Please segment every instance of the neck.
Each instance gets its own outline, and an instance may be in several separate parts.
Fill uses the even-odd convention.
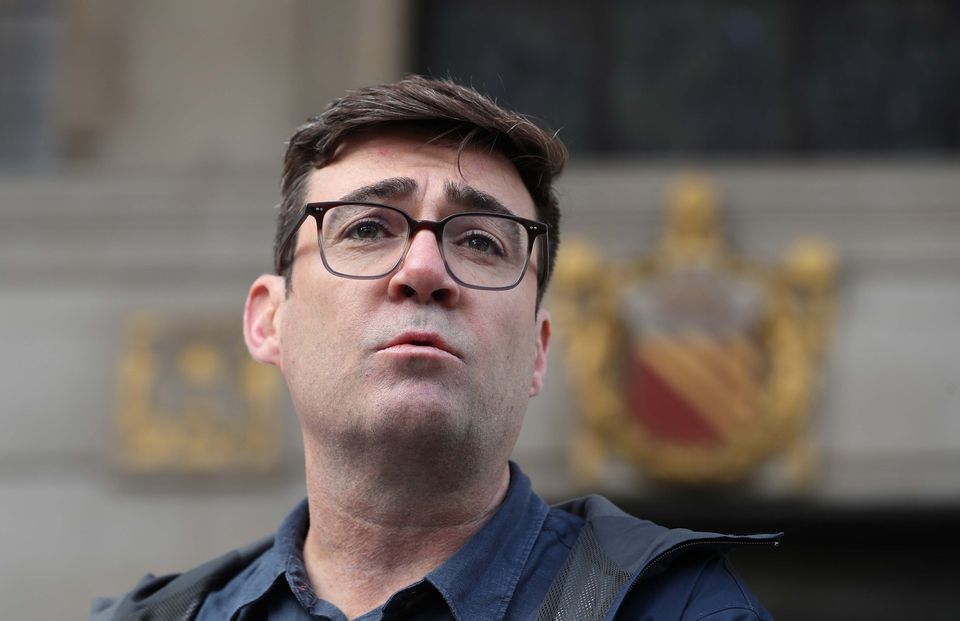
[[[392,460],[366,460],[360,469],[356,461],[332,460],[307,446],[307,483],[310,524],[303,551],[308,576],[317,595],[339,607],[350,619],[379,606],[393,593],[421,579],[451,556],[485,524],[501,504],[509,485],[509,470],[505,461],[467,474],[453,464],[426,463],[423,459],[400,459],[394,454]]]

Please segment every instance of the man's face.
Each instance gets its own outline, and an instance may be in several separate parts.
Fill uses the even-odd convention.
[[[277,310],[278,359],[308,440],[345,453],[370,450],[401,451],[410,449],[457,455],[457,459],[506,459],[514,445],[529,398],[539,391],[545,372],[550,326],[546,311],[536,312],[536,255],[518,286],[505,292],[464,288],[448,275],[432,232],[417,232],[401,265],[384,279],[354,280],[331,275],[322,264],[314,218],[308,218],[299,231],[294,257],[291,287]],[[311,173],[305,198],[307,203],[342,199],[375,201],[398,207],[417,219],[438,220],[457,212],[478,210],[481,200],[492,198],[518,216],[536,219],[534,204],[513,166],[498,153],[468,149],[459,154],[448,145],[428,144],[422,134],[393,132],[360,136],[345,144],[330,164]]]

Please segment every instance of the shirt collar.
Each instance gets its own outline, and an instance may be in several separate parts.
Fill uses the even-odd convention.
[[[546,504],[532,491],[529,480],[512,461],[510,467],[510,486],[502,504],[494,515],[467,543],[442,565],[428,574],[426,578],[443,596],[457,620],[484,618],[493,621],[502,618],[511,600],[522,572],[549,510]]]
[[[509,489],[500,507],[491,519],[449,559],[425,577],[443,597],[457,621],[481,618],[497,621],[502,618],[512,598],[522,572],[549,510],[547,506],[532,490],[529,479],[511,461]],[[304,499],[287,516],[276,533],[274,545],[212,597],[217,600],[214,608],[231,613],[263,596],[283,573],[293,594],[307,610],[314,609],[319,602],[310,585],[305,570],[302,550],[309,521],[308,500]]]
[[[302,568],[302,546],[308,519],[307,500],[303,499],[285,518],[275,536],[274,545],[257,558],[221,590],[210,595],[204,605],[204,612],[208,607],[222,618],[229,619],[241,608],[262,597],[286,570],[289,560],[292,556],[299,559]]]

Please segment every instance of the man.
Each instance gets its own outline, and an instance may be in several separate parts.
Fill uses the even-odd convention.
[[[279,367],[285,377],[303,431],[308,498],[289,515],[275,536],[176,577],[149,577],[122,600],[95,602],[93,619],[333,619],[606,619],[765,619],[769,617],[719,554],[724,547],[768,541],[669,530],[629,517],[598,496],[550,509],[531,491],[528,479],[509,461],[529,399],[540,391],[546,371],[552,323],[542,300],[557,250],[559,212],[551,184],[564,165],[565,151],[558,139],[472,90],[447,82],[412,76],[397,83],[353,91],[296,131],[286,152],[275,254],[276,274],[258,277],[249,291],[244,314],[244,335],[253,358]]]

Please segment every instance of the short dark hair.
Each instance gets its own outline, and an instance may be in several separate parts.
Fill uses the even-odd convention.
[[[307,179],[311,170],[328,165],[340,145],[352,135],[363,130],[393,126],[419,128],[431,133],[438,140],[450,141],[461,149],[472,146],[485,147],[501,153],[512,163],[533,200],[538,218],[549,226],[549,249],[546,265],[542,266],[537,300],[539,304],[553,269],[558,246],[560,213],[553,185],[554,179],[561,173],[567,157],[566,148],[555,134],[549,133],[525,116],[501,107],[485,95],[447,79],[437,79],[414,75],[394,83],[368,87],[348,92],[345,96],[332,102],[323,113],[313,117],[295,130],[286,148],[281,186],[282,199],[279,210],[274,248],[275,263],[289,282],[294,244],[288,244],[283,256],[279,256],[281,245],[298,221],[305,197]]]

